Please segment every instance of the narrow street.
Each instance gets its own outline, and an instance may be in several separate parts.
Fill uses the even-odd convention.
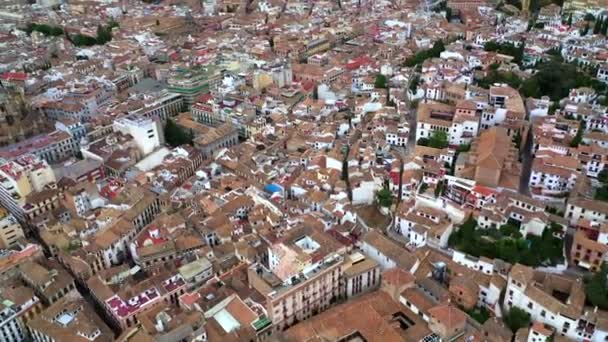
[[[522,171],[520,179],[519,192],[525,195],[530,196],[529,182],[530,177],[533,158],[532,149],[533,143],[532,131],[530,128],[523,151],[521,151],[522,163]]]

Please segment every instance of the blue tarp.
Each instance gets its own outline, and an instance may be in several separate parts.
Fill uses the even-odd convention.
[[[273,193],[282,191],[282,189],[279,185],[275,184],[269,184],[265,186],[264,190],[270,193]]]

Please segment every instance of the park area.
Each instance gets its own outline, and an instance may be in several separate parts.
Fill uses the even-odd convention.
[[[564,261],[563,248],[563,239],[554,235],[562,230],[559,225],[552,223],[546,228],[541,236],[530,235],[523,237],[519,231],[519,225],[515,222],[510,222],[497,229],[477,229],[477,222],[470,217],[460,228],[449,237],[449,247],[476,257],[486,257],[492,259],[497,258],[510,263],[519,263],[529,266],[554,266]]]

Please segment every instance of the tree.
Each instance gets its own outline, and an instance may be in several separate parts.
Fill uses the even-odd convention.
[[[111,29],[110,25],[106,26],[104,26],[100,24],[97,28],[97,34],[96,41],[97,39],[97,44],[102,45],[112,40],[112,36]]]
[[[585,26],[582,30],[581,28],[580,35],[582,36],[586,36],[589,31],[590,27],[588,21],[585,25]]]
[[[594,15],[590,13],[586,13],[583,19],[585,21],[590,22],[595,20],[595,19]]]
[[[424,183],[421,183],[419,188],[418,193],[421,194],[425,193],[429,186],[427,185],[429,184],[422,182]]]
[[[377,199],[378,203],[381,207],[385,207],[387,208],[391,206],[393,201],[392,194],[388,188],[384,187],[377,193]]]
[[[182,145],[187,144],[192,144],[192,139],[191,135],[180,127],[171,119],[167,119],[167,121],[164,128],[164,132],[165,140],[169,145],[173,147]]]
[[[385,75],[379,73],[379,74],[376,75],[374,87],[377,88],[387,88],[387,79]]]
[[[521,147],[522,137],[520,131],[518,130],[515,135],[513,139],[513,141],[515,144],[517,149],[519,150]]]
[[[585,287],[587,299],[593,306],[596,306],[602,310],[608,310],[608,287],[606,283],[606,280],[608,276],[608,265],[605,263],[603,263],[599,272],[596,273],[588,282]]]
[[[434,192],[436,198],[443,194],[444,185],[442,181],[439,181],[437,185]]]
[[[514,333],[521,328],[529,327],[531,321],[530,314],[523,310],[516,307],[512,307],[504,318],[506,324]]]
[[[405,66],[412,67],[420,65],[427,59],[432,58],[439,57],[441,52],[445,51],[445,48],[442,40],[436,41],[431,49],[424,50],[417,53],[413,57],[409,57],[405,62]]]
[[[597,18],[599,19],[595,20],[593,31],[593,34],[600,34],[603,25],[603,21],[602,18]]]
[[[581,120],[579,124],[579,127],[575,136],[570,143],[570,147],[578,147],[579,145],[582,141],[583,134],[585,129],[585,122]]]
[[[597,177],[598,181],[599,181],[605,185],[608,183],[608,168],[604,167],[599,173]]]
[[[601,32],[602,35],[607,36],[608,34],[608,18],[605,18],[602,25]]]
[[[342,165],[342,175],[341,177],[343,181],[347,182],[349,178],[348,167],[348,159],[350,148],[347,144],[345,147]]]
[[[567,24],[570,28],[572,25],[572,13],[570,13],[567,21]]]
[[[433,131],[433,132],[430,137],[429,140],[428,146],[430,147],[442,149],[448,147],[449,143],[448,142],[448,136],[446,132],[442,131]]]
[[[429,140],[428,138],[424,138],[422,137],[417,140],[416,144],[422,146],[428,146],[429,144]]]
[[[97,44],[97,42],[96,38],[86,35],[81,34],[77,34],[70,38],[72,42],[75,46],[79,47],[86,46],[92,46],[96,44]]]

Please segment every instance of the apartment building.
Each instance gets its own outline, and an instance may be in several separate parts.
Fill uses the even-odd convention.
[[[600,271],[602,264],[608,255],[608,245],[605,243],[608,242],[608,234],[606,225],[602,224],[600,229],[599,236],[594,238],[581,229],[574,234],[572,246],[570,253],[570,257],[573,263],[578,266],[594,272]]]
[[[325,310],[337,302],[345,291],[342,286],[345,267],[344,263],[346,247],[320,227],[303,225],[300,225],[282,233],[278,240],[270,245],[268,249],[268,266],[258,263],[251,265],[247,270],[249,284],[266,297],[266,310],[275,330],[281,330]],[[375,267],[367,267],[357,270],[357,261],[363,261],[355,256],[346,267],[351,272],[348,276],[351,294],[356,295],[374,286],[379,273]],[[360,272],[368,275],[359,277]]]
[[[21,225],[13,215],[9,213],[6,209],[0,207],[0,248],[7,249],[16,246],[19,240],[24,237],[24,233]]]
[[[21,222],[26,220],[26,210],[25,206],[27,202],[26,198],[30,194],[43,191],[48,187],[54,186],[55,182],[55,176],[51,168],[45,160],[32,155],[25,155],[10,161],[2,160],[0,163],[0,203]]]
[[[581,220],[585,220],[593,222],[604,223],[608,222],[608,204],[604,202],[594,200],[582,197],[572,197],[568,199],[566,207],[565,217],[572,225]]]
[[[75,143],[75,138],[70,133],[60,130],[56,130],[50,133],[39,135],[22,141],[0,149],[0,158],[10,159],[14,159],[24,155],[31,154],[43,159],[49,163],[57,163],[73,156],[78,152],[78,147]]]
[[[564,336],[572,340],[579,340],[602,341],[608,336],[608,332],[603,324],[598,324],[602,316],[584,311],[585,297],[584,285],[581,278],[572,279],[561,275],[545,273],[516,263],[509,273],[504,305],[507,310],[511,308],[516,307],[530,314],[532,320],[554,327],[557,334]]]
[[[579,161],[575,158],[567,156],[563,156],[550,151],[544,151],[536,153],[533,163],[529,183],[533,197],[541,199],[565,200],[563,198],[569,191],[573,189],[580,174],[581,167]]]
[[[344,261],[342,275],[342,285],[341,294],[342,298],[351,298],[374,290],[380,287],[381,279],[381,272],[380,265],[374,260],[360,253],[356,252],[347,256]]]

